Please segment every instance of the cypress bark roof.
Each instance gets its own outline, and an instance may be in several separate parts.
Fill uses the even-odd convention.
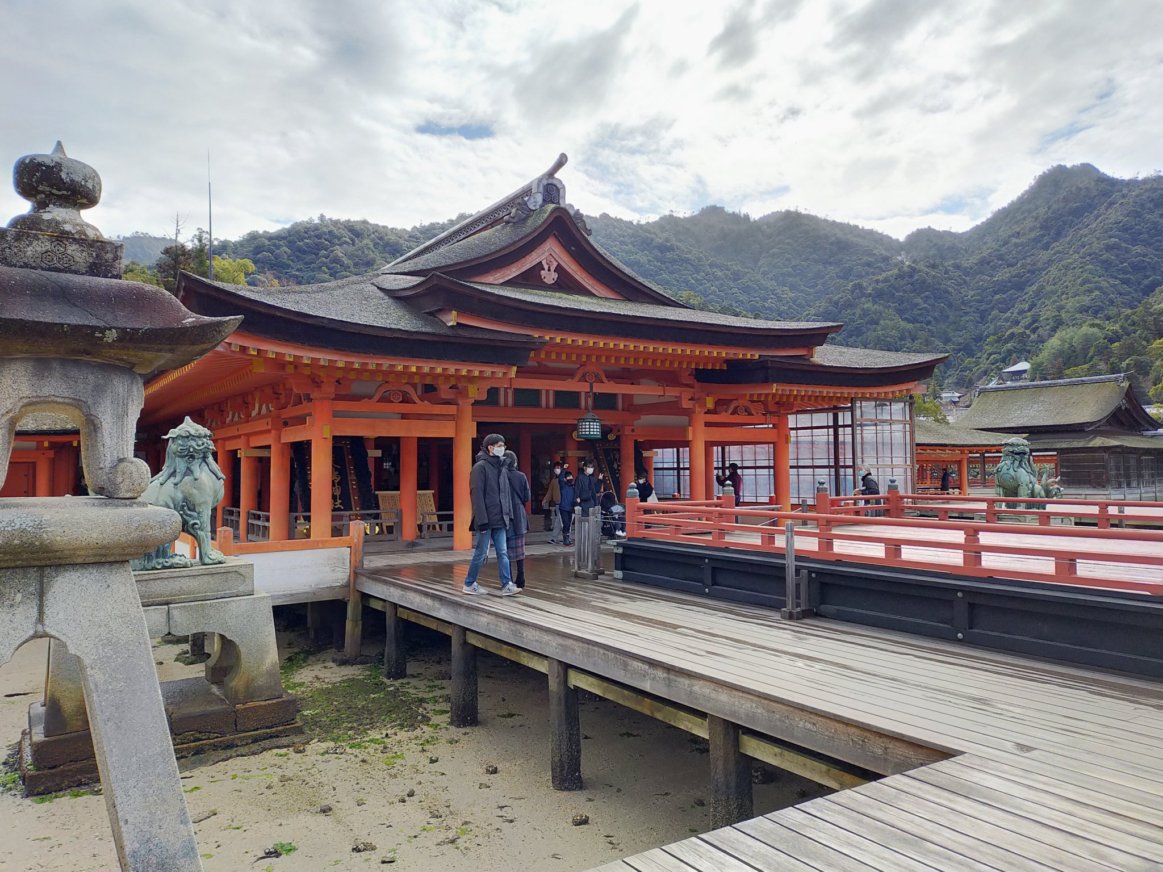
[[[986,431],[963,427],[956,423],[942,423],[921,418],[917,418],[914,423],[915,441],[918,446],[978,447],[987,448],[997,447],[1016,434]]]
[[[987,430],[1036,433],[1051,430],[1090,430],[1110,423],[1112,429],[1135,432],[1157,429],[1159,425],[1146,412],[1134,397],[1129,381],[1123,373],[1116,375],[1026,383],[995,385],[982,388],[973,404],[959,419],[959,425]]]

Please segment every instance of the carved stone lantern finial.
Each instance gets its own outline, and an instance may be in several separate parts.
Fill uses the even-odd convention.
[[[13,181],[16,192],[33,205],[30,211],[11,220],[8,229],[51,234],[94,240],[105,240],[98,228],[81,218],[80,210],[92,208],[100,201],[102,186],[100,177],[92,167],[80,161],[68,157],[61,142],[57,142],[51,154],[30,154],[17,159],[13,169]]]

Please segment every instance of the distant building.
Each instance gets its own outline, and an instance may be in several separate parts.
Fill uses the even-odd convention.
[[[994,384],[1007,384],[1019,382],[1024,382],[1028,380],[1031,364],[1027,361],[1022,361],[1001,371]]]
[[[1055,454],[1065,496],[1138,500],[1163,500],[1163,441],[1159,422],[1152,418],[1134,396],[1127,374],[1105,376],[993,385],[981,388],[975,403],[959,418],[953,429],[968,428],[1026,437],[1036,455]]]

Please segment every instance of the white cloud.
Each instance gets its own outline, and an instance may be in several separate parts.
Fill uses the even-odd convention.
[[[572,161],[562,173],[572,201],[586,211],[644,217],[716,203],[755,214],[791,207],[901,235],[920,225],[965,229],[1010,200],[1049,164],[1087,162],[1120,176],[1158,171],[1158,131],[1163,129],[1163,5],[1114,0],[1101,6],[1071,2],[937,4],[915,0],[741,2],[733,5],[607,0],[580,3],[444,0],[426,3],[223,0],[8,1],[0,96],[0,161],[51,148],[56,139],[103,174],[106,198],[88,217],[108,234],[167,231],[178,212],[189,230],[206,223],[206,154],[213,163],[216,234],[230,237],[322,213],[406,226],[480,208],[542,170],[564,149]],[[0,190],[0,221],[25,209],[22,200]]]

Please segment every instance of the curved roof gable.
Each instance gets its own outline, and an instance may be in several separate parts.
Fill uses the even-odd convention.
[[[1104,426],[1135,432],[1158,429],[1158,423],[1150,417],[1135,398],[1129,381],[1124,374],[1105,376],[1037,382],[994,385],[982,388],[973,405],[960,416],[959,423],[976,429],[1030,432],[1057,430],[1089,430]]]

